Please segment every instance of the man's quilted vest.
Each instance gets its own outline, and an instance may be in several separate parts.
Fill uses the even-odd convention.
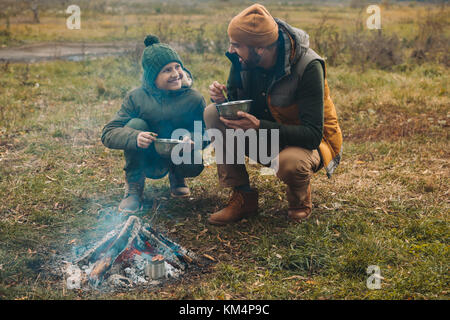
[[[287,86],[300,82],[304,71],[308,64],[314,60],[319,60],[323,66],[324,74],[324,118],[323,137],[318,149],[325,169],[328,177],[330,178],[340,162],[342,154],[342,146],[343,140],[341,130],[339,126],[335,107],[330,95],[330,91],[327,83],[325,61],[315,52],[309,48],[306,53],[292,68],[291,77],[296,77],[295,81],[291,81]],[[281,91],[289,89],[282,83],[277,83],[268,94],[268,106],[275,120],[280,123],[291,125],[299,125],[300,121],[298,116],[301,106],[295,103],[290,105],[284,105],[286,104],[281,97]],[[283,82],[290,79],[284,79]]]

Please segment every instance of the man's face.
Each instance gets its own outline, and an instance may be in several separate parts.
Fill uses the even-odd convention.
[[[184,75],[183,69],[180,64],[176,62],[172,62],[163,67],[159,73],[155,81],[157,87],[162,90],[177,90],[181,88],[182,84],[182,79]]]
[[[234,40],[230,36],[230,45],[228,49],[229,53],[233,53],[238,55],[240,63],[243,69],[249,69],[254,68],[258,65],[261,60],[261,56],[257,54],[254,48],[245,45]]]

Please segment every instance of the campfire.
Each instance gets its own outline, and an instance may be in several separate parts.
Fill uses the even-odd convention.
[[[179,277],[194,260],[194,256],[181,247],[158,232],[135,216],[130,216],[127,220],[108,233],[97,243],[91,248],[87,250],[76,260],[66,266],[67,280],[67,288],[71,289],[85,286],[96,287],[105,284],[114,287],[125,287],[129,288],[138,285],[146,285],[157,284],[170,277],[175,278]]]

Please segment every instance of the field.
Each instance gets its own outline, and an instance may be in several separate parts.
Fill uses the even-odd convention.
[[[66,290],[62,276],[57,278],[48,271],[51,262],[102,233],[107,222],[102,209],[116,206],[123,197],[123,152],[106,149],[100,141],[100,131],[117,111],[126,92],[140,84],[141,68],[136,47],[128,55],[75,62],[59,60],[30,64],[1,62],[0,71],[0,299],[449,299],[449,158],[448,141],[450,116],[448,46],[448,6],[405,3],[381,6],[382,32],[365,29],[365,9],[353,8],[347,4],[283,5],[265,1],[271,14],[311,33],[311,47],[328,58],[328,80],[344,137],[343,161],[330,181],[322,170],[312,179],[314,213],[306,223],[294,224],[288,221],[284,185],[276,177],[259,175],[259,166],[249,166],[252,184],[260,191],[260,215],[232,226],[218,227],[207,224],[208,215],[226,205],[229,193],[218,185],[215,164],[208,166],[198,178],[189,180],[193,198],[185,200],[170,199],[168,178],[147,182],[145,192],[147,210],[141,216],[145,221],[153,217],[153,224],[185,247],[199,254],[207,253],[217,261],[208,269],[151,292],[140,290],[107,293]],[[145,10],[141,2],[126,7],[118,0],[116,6],[100,9],[92,5],[82,17],[82,30],[67,30],[64,8],[42,11],[39,24],[32,24],[31,12],[11,17],[8,30],[0,19],[0,43],[4,46],[47,41],[86,41],[143,40],[146,33],[153,33],[181,48],[180,55],[194,76],[194,86],[209,100],[207,88],[213,80],[226,81],[229,64],[223,53],[227,49],[226,27],[229,20],[246,6],[235,2],[202,2],[194,6],[155,5]],[[379,266],[382,278],[380,290],[367,289],[368,265]],[[356,43],[364,45],[357,51]]]

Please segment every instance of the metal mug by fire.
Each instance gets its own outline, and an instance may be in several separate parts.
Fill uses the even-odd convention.
[[[150,261],[146,266],[145,271],[146,275],[150,277],[151,279],[155,280],[163,278],[166,276],[166,271],[165,264],[164,260],[157,260],[155,261]]]

